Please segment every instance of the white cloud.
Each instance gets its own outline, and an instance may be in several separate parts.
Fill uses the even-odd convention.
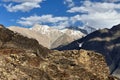
[[[110,3],[105,3],[95,2],[85,1],[82,6],[78,7],[72,7],[70,10],[66,11],[71,13],[80,12],[86,12],[90,13],[97,12],[104,12],[117,9],[120,9],[120,4]]]
[[[75,5],[73,1],[74,0],[64,0],[64,4],[67,4],[69,8],[70,7],[73,7]]]
[[[10,4],[6,5],[3,6],[10,12],[12,12],[23,11],[24,12],[29,11],[35,8],[40,8],[40,3],[44,0],[3,0],[6,2],[11,2]],[[13,5],[12,3],[15,2],[19,4]]]
[[[73,25],[74,24],[79,21],[81,21],[81,16],[80,15],[76,15],[72,17],[70,17],[70,21]]]
[[[54,17],[51,15],[44,15],[40,16],[34,15],[35,16],[31,16],[26,18],[22,17],[21,20],[24,20],[36,22],[37,20],[37,22],[41,22],[46,23],[46,22],[53,23],[61,21],[69,20],[68,19],[67,17]]]
[[[35,15],[27,17],[23,17],[19,20],[16,22],[24,26],[32,26],[36,24],[46,24],[44,25],[48,24],[52,26],[52,27],[61,28],[68,27],[75,24],[75,23],[79,21],[80,23],[81,19],[81,16],[80,15],[76,15],[71,17],[62,17],[64,16],[57,17],[53,17],[55,16],[48,14],[50,15],[45,15],[39,16]]]
[[[114,12],[109,13],[111,12],[99,13],[91,13],[88,15],[83,15],[82,14],[81,19],[83,22],[83,23],[87,24],[86,23],[91,26],[97,28],[108,28],[112,27],[112,26],[120,23],[120,14],[114,11]]]
[[[85,25],[86,23],[90,26],[92,26],[98,28],[112,27],[112,26],[120,23],[120,14],[119,12],[120,8],[120,4],[113,3],[109,3],[105,2],[104,3],[100,2],[96,2],[84,1],[83,5],[82,5],[78,7],[73,7],[69,10],[66,12],[73,13],[77,13],[75,12],[80,13],[76,16],[80,19],[77,20],[81,20]],[[86,14],[81,14],[81,13],[85,13]]]
[[[55,17],[52,15],[45,15],[39,16],[35,15],[33,16],[27,17],[23,17],[19,20],[18,20],[17,24],[18,23],[24,26],[31,26],[35,24],[47,24],[48,23],[54,26],[59,26],[64,27],[68,25],[69,24],[68,21],[69,23],[69,18],[67,17]]]
[[[102,0],[105,2],[119,2],[120,0]]]

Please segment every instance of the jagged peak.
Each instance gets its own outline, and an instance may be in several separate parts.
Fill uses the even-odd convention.
[[[111,30],[116,31],[116,30],[120,30],[120,24],[116,25],[111,28]]]

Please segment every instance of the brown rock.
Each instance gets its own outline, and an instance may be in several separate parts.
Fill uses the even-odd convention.
[[[39,45],[37,41],[33,39],[30,39],[28,38],[13,32],[7,29],[1,29],[0,27],[0,39],[3,44],[1,45],[0,52],[0,80],[113,80],[117,78],[113,77],[110,77],[109,74],[109,70],[103,56],[95,52],[91,51],[82,50],[78,51],[79,50],[74,50],[68,51],[70,50],[64,51],[52,51]],[[3,33],[5,33],[5,37],[4,35]]]

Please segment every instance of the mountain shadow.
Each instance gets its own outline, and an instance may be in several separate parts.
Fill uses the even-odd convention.
[[[113,73],[113,75],[116,74],[114,75],[120,78],[119,75],[120,77],[120,60],[119,62],[120,58],[120,46],[119,48],[120,44],[120,24],[114,26],[110,29],[106,29],[108,28],[98,30],[93,32],[94,33],[89,34],[81,39],[79,39],[73,42],[68,45],[61,47],[55,48],[59,50],[64,50],[79,49],[79,45],[78,47],[77,42],[81,43],[82,45],[81,47],[82,49],[91,50],[98,52],[104,55],[106,59],[106,61],[109,67],[110,67],[111,73]]]

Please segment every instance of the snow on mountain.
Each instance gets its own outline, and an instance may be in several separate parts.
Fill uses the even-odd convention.
[[[27,28],[24,28],[15,26],[12,26],[8,27],[9,29],[15,32],[21,33],[20,34],[30,38],[33,38],[37,40],[38,42],[46,47],[50,47],[51,46],[47,44],[50,44],[49,38],[44,34],[41,34],[37,32]]]
[[[9,27],[9,29],[19,33],[25,36],[27,36],[31,38],[33,38],[37,40],[38,40],[39,43],[44,46],[48,48],[53,48],[57,47],[61,45],[65,45],[84,36],[86,35],[80,31],[76,30],[74,30],[66,28],[62,29],[58,29],[51,27],[50,27],[46,25],[41,25],[37,24],[35,25],[31,28],[25,28],[17,27],[13,26]],[[57,44],[57,40],[59,43],[60,44]],[[66,39],[67,38],[69,39]],[[63,40],[64,39],[66,40]],[[62,44],[63,43],[65,44]],[[54,46],[56,47],[53,47]]]
[[[51,41],[52,44],[56,39],[57,41],[57,38],[65,34],[69,36],[74,40],[81,38],[83,36],[85,36],[85,34],[77,30],[74,30],[66,28],[62,29],[58,29],[44,25],[39,25],[37,24],[33,26],[32,29],[33,30],[38,32],[42,34],[46,34],[46,36],[49,36],[47,37],[52,38]]]
[[[85,34],[77,30],[67,29],[64,29],[60,30],[60,31],[65,34],[70,36],[71,38],[75,39],[75,40],[84,36],[85,36]]]
[[[77,36],[75,35],[80,35],[84,34],[79,31],[72,30],[68,29],[62,29],[64,30],[59,30],[62,32],[66,34]]]
[[[37,24],[35,25],[30,29],[41,34],[43,34],[47,36],[49,39],[51,44],[52,43],[60,36],[64,34],[63,33],[57,29],[44,25],[41,25]]]
[[[39,25],[37,24],[35,25],[31,28],[29,29],[32,30],[37,31],[37,32],[41,31],[41,34],[45,34],[49,33],[50,29],[49,31],[50,27],[46,25]]]

